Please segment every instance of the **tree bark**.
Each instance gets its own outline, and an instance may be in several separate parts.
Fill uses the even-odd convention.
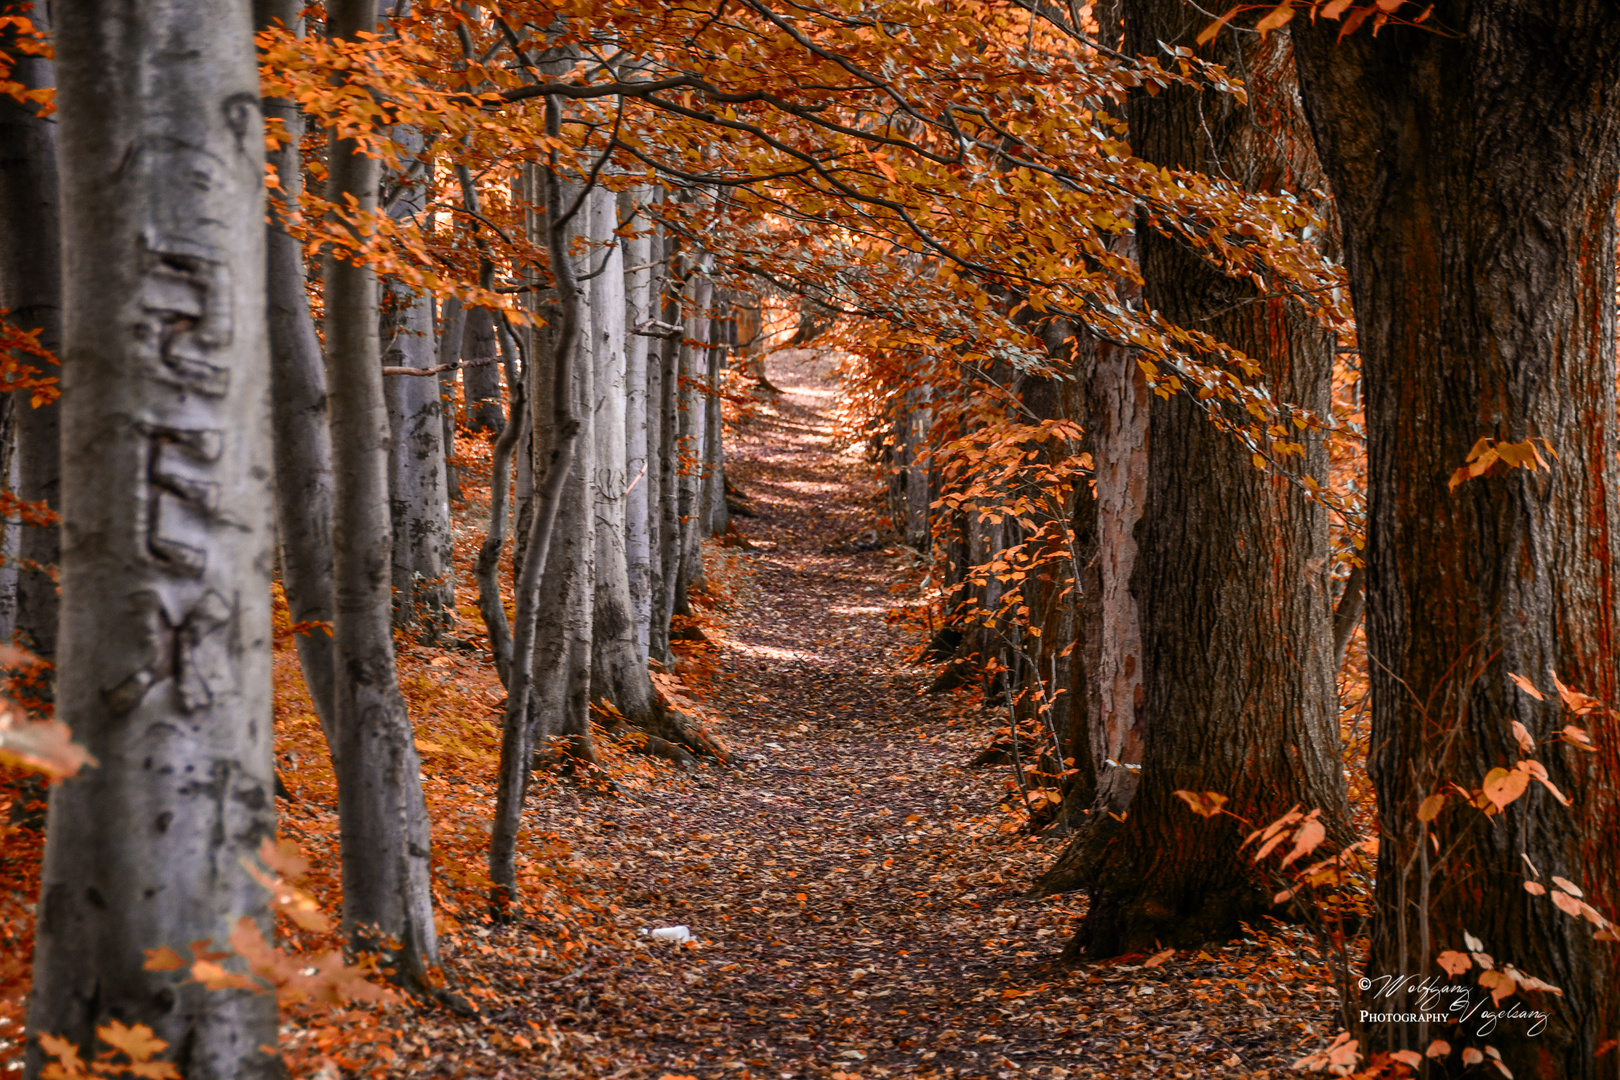
[[[324,363],[309,305],[306,267],[302,245],[285,231],[289,213],[296,213],[304,179],[300,144],[305,125],[295,102],[268,98],[262,103],[267,115],[281,118],[290,140],[268,155],[281,185],[267,229],[267,296],[270,344],[277,525],[282,585],[294,624],[326,624],[296,635],[296,645],[305,681],[329,746],[335,749],[332,622],[332,467]],[[260,29],[279,24],[302,32],[300,0],[255,0],[255,22]]]
[[[658,586],[654,596],[649,649],[652,658],[665,665],[673,660],[669,636],[671,620],[677,605],[681,546],[680,495],[680,381],[681,359],[685,346],[674,335],[660,339],[657,413],[659,417],[658,460],[659,492],[656,512],[659,523],[656,558]],[[683,325],[680,302],[685,288],[676,289],[671,281],[660,293],[660,321],[672,326]],[[668,274],[673,244],[666,243],[661,262]]]
[[[512,394],[505,427],[493,446],[490,523],[475,566],[479,608],[488,634],[493,661],[503,685],[511,685],[512,636],[498,580],[499,562],[507,531],[507,520],[510,515],[511,469],[514,454],[530,422],[525,390],[528,361],[525,361],[525,378],[512,377],[516,372],[508,371]],[[502,335],[509,348],[518,349],[516,335],[508,331]]]
[[[703,534],[706,397],[702,384],[706,380],[707,356],[710,346],[710,313],[714,290],[712,280],[704,273],[702,256],[687,255],[695,264],[687,277],[682,304],[684,334],[679,347],[679,365],[677,437],[679,538],[674,613],[689,614],[688,591],[702,588],[704,577],[701,545]]]
[[[244,917],[270,935],[269,897],[244,866],[274,833],[269,588],[273,555],[269,362],[265,323],[264,145],[250,11],[246,4],[217,2],[131,6],[87,1],[59,6],[56,31],[64,267],[63,523],[58,712],[99,763],[53,789],[41,881],[26,1076],[40,1075],[42,1032],[65,1037],[89,1060],[100,1050],[95,1028],[112,1020],[150,1026],[188,1079],[280,1076],[274,995],[208,990],[181,971],[145,971],[145,950],[204,941],[219,949]]]
[[[448,498],[458,502],[464,498],[459,485],[459,472],[455,464],[455,441],[457,425],[457,384],[460,373],[455,367],[438,373],[440,404],[441,440],[445,464],[446,490]],[[439,349],[437,363],[441,365],[458,363],[461,359],[467,313],[458,298],[448,297],[441,302]]]
[[[508,682],[495,816],[492,826],[489,866],[493,886],[492,907],[497,918],[504,918],[516,892],[516,845],[536,737],[535,671],[541,592],[567,484],[576,471],[574,458],[583,435],[582,412],[576,390],[583,307],[572,261],[573,222],[578,220],[579,206],[569,209],[554,150],[543,175],[544,213],[542,228],[550,259],[556,296],[545,353],[533,353],[526,373],[532,393],[530,430],[532,446],[548,455],[533,467],[539,483],[524,541],[517,582],[511,672]],[[556,136],[560,129],[560,101],[547,97],[545,122],[548,135]]]
[[[439,960],[431,899],[429,831],[412,726],[397,680],[391,620],[391,526],[388,495],[388,429],[378,335],[379,284],[372,268],[328,255],[325,261],[326,336],[334,469],[334,583],[335,705],[344,927],[358,950],[392,952],[399,980],[418,985]],[[361,154],[352,142],[334,137],[329,156],[329,197],[336,203],[351,195],[363,213],[377,210],[380,163]],[[330,0],[327,30],[337,40],[378,28],[376,0]]]
[[[1492,957],[1564,989],[1562,997],[1522,992],[1517,1003],[1552,1014],[1534,1037],[1522,1021],[1504,1022],[1486,1038],[1403,1025],[1371,1025],[1362,1033],[1373,1049],[1417,1048],[1442,1033],[1456,1047],[1492,1043],[1516,1077],[1613,1077],[1614,1050],[1597,1060],[1597,1047],[1620,1032],[1620,951],[1521,886],[1525,877],[1558,875],[1584,888],[1589,903],[1612,917],[1620,904],[1619,729],[1607,709],[1586,718],[1598,754],[1587,755],[1555,740],[1562,723],[1549,673],[1586,693],[1615,702],[1615,211],[1620,172],[1620,23],[1608,3],[1457,2],[1436,6],[1436,32],[1397,29],[1335,41],[1330,26],[1299,28],[1298,68],[1313,131],[1339,206],[1357,323],[1368,427],[1367,644],[1371,665],[1372,760],[1381,831],[1369,975],[1435,973],[1434,954],[1476,935]],[[1477,790],[1488,770],[1515,763],[1514,721],[1543,743],[1534,754],[1574,806],[1563,807],[1537,785],[1495,818],[1454,802],[1427,826],[1415,820],[1420,800],[1455,783]],[[1448,480],[1481,437],[1513,442],[1545,437],[1547,469],[1494,469],[1449,491]],[[1519,689],[1509,677],[1518,674],[1548,694],[1545,704]]]
[[[469,365],[481,360],[479,366],[467,366],[462,373],[465,392],[466,424],[470,432],[499,432],[505,426],[501,396],[501,371],[493,361],[498,357],[498,344],[493,316],[486,308],[474,308],[468,313],[464,333],[463,358]]]
[[[589,491],[594,505],[595,569],[590,701],[610,701],[630,724],[645,727],[653,720],[654,696],[647,666],[638,644],[627,552],[627,407],[631,384],[627,375],[626,292],[625,262],[622,247],[616,245],[591,261],[595,275],[589,283],[590,352],[594,368],[594,411],[593,426],[595,463]],[[609,191],[591,193],[592,235],[611,235],[617,221],[617,202]]]
[[[620,219],[632,221],[636,232],[625,240],[625,320],[628,333],[625,339],[625,463],[628,489],[625,496],[625,550],[631,618],[638,662],[644,670],[650,654],[653,574],[653,525],[651,509],[656,507],[656,459],[649,457],[650,414],[649,401],[651,344],[655,341],[642,329],[655,318],[652,263],[653,240],[645,212],[638,212],[650,197],[650,189],[637,189],[620,195]]]
[[[0,306],[9,310],[8,321],[22,329],[37,329],[39,343],[56,355],[62,343],[61,213],[58,192],[56,123],[7,95],[0,99]],[[56,656],[59,605],[57,587],[48,570],[59,562],[60,528],[24,524],[16,544],[14,628],[16,643],[47,662]],[[60,402],[32,403],[32,390],[24,389],[12,393],[16,494],[25,501],[46,503],[53,511],[60,509]],[[11,79],[31,89],[54,86],[53,64],[9,47],[13,62]],[[46,11],[23,11],[21,0],[9,0],[0,10],[31,17],[37,27],[49,29]],[[53,700],[49,679],[32,689],[42,702]],[[58,369],[24,356],[45,377],[58,377]]]
[[[715,320],[714,326],[723,332],[715,336],[714,344],[707,350],[705,411],[703,443],[702,536],[716,536],[726,531],[729,521],[725,492],[722,407],[721,390],[726,360],[731,348],[729,338],[735,334],[735,322]]]
[[[1238,849],[1249,829],[1268,824],[1296,805],[1319,810],[1335,842],[1350,837],[1331,663],[1331,610],[1325,570],[1328,543],[1326,513],[1281,476],[1256,470],[1243,443],[1211,423],[1193,394],[1184,391],[1149,403],[1146,483],[1131,590],[1139,606],[1142,642],[1142,772],[1127,818],[1099,861],[1088,914],[1067,952],[1097,956],[1223,939],[1270,906],[1273,889]],[[1160,234],[1143,220],[1136,233],[1146,303],[1176,325],[1198,327],[1253,357],[1280,399],[1325,415],[1330,388],[1333,339],[1294,303],[1263,297],[1251,282],[1227,277],[1179,241]],[[1217,38],[1216,59],[1250,73],[1252,104],[1179,86],[1154,97],[1134,90],[1127,105],[1134,151],[1156,164],[1239,177],[1253,187],[1298,189],[1300,176],[1264,141],[1249,142],[1261,109],[1274,110],[1285,132],[1291,117],[1275,76],[1288,62],[1288,36],[1247,37],[1241,54],[1230,30]],[[1190,44],[1208,19],[1182,0],[1130,0],[1124,5],[1127,53],[1154,54],[1161,43]],[[1220,792],[1233,815],[1204,820],[1174,794],[1179,790]],[[1320,437],[1305,437],[1304,470],[1325,477],[1326,455]]]

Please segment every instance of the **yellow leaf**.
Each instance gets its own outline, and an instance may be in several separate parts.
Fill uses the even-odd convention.
[[[1198,793],[1187,791],[1179,790],[1173,793],[1185,802],[1194,812],[1207,819],[1212,817],[1219,813],[1223,804],[1230,800],[1226,796],[1213,792],[1206,792]]]
[[[1436,961],[1449,976],[1455,976],[1468,969],[1473,964],[1466,954],[1453,950],[1447,950],[1442,952],[1436,957]]]
[[[1433,1041],[1425,1052],[1425,1056],[1431,1058],[1436,1058],[1446,1056],[1450,1054],[1452,1049],[1449,1043],[1441,1039],[1437,1039]]]
[[[103,1042],[126,1055],[131,1062],[146,1062],[169,1046],[166,1041],[156,1037],[152,1029],[144,1024],[139,1024],[129,1027],[114,1019],[110,1024],[97,1027],[97,1034]]]
[[[1420,805],[1417,812],[1418,821],[1425,823],[1432,822],[1439,814],[1444,805],[1445,797],[1443,793],[1436,793],[1425,798]]]
[[[1144,962],[1142,966],[1145,968],[1153,968],[1162,964],[1173,956],[1175,951],[1172,947],[1155,954]]]
[[[1545,701],[1544,695],[1537,689],[1524,677],[1513,673],[1509,673],[1508,677],[1522,690],[1539,701]]]
[[[1510,770],[1502,768],[1493,768],[1486,776],[1482,784],[1482,795],[1500,811],[1523,794],[1531,778],[1528,772],[1518,769]]]
[[[145,961],[143,965],[143,970],[159,971],[178,970],[184,967],[184,961],[176,951],[166,946],[153,949],[145,950]]]
[[[1291,20],[1294,14],[1292,0],[1285,0],[1256,23],[1255,30],[1263,37],[1271,31],[1279,28]]]

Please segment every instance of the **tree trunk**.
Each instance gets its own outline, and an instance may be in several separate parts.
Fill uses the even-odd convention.
[[[573,233],[568,224],[578,221],[579,209],[569,210],[554,151],[544,175],[544,216],[542,228],[552,268],[556,301],[547,320],[547,349],[531,353],[526,372],[532,410],[544,405],[546,413],[533,412],[529,425],[533,446],[547,450],[547,460],[535,463],[540,485],[526,536],[515,587],[516,605],[511,673],[503,722],[503,738],[495,817],[492,823],[489,866],[493,886],[492,907],[496,918],[504,918],[516,891],[516,843],[532,762],[536,686],[534,678],[541,589],[566,485],[574,473],[574,456],[582,438],[581,410],[575,396],[582,323],[582,303],[572,263]],[[560,132],[560,101],[547,97],[545,108],[546,133],[554,137]],[[530,183],[540,170],[526,169]]]
[[[265,323],[264,145],[250,11],[244,3],[207,2],[143,7],[86,1],[58,6],[56,36],[64,251],[63,539],[58,714],[99,762],[53,789],[37,926],[26,1075],[40,1075],[42,1032],[67,1038],[87,1060],[100,1051],[95,1028],[113,1021],[150,1026],[184,1075],[195,1080],[280,1076],[275,996],[240,990],[211,991],[178,971],[145,971],[145,950],[203,942],[220,949],[244,917],[270,935],[269,897],[244,865],[275,832],[271,716],[269,573],[273,557],[269,362]]]
[[[1524,878],[1560,876],[1584,888],[1590,904],[1612,917],[1620,904],[1619,727],[1606,709],[1585,718],[1599,753],[1587,756],[1556,740],[1562,723],[1549,672],[1577,689],[1615,703],[1615,195],[1620,176],[1620,25],[1610,4],[1480,2],[1439,4],[1436,33],[1392,28],[1335,42],[1330,24],[1299,28],[1299,68],[1313,130],[1339,205],[1358,329],[1368,429],[1367,641],[1371,667],[1372,761],[1381,832],[1369,976],[1437,973],[1433,956],[1475,934],[1495,960],[1564,989],[1562,997],[1526,992],[1514,1003],[1552,1014],[1543,1031],[1505,1020],[1489,1036],[1384,1024],[1363,1031],[1373,1049],[1417,1048],[1438,1034],[1460,1045],[1494,1044],[1516,1077],[1613,1077],[1616,1051],[1596,1060],[1599,1044],[1620,1034],[1620,950],[1592,940],[1592,929],[1520,887]],[[1419,801],[1456,783],[1477,790],[1489,769],[1515,764],[1514,721],[1541,743],[1534,755],[1574,805],[1566,809],[1537,785],[1495,818],[1454,802],[1427,826],[1415,820]],[[1549,441],[1546,469],[1492,470],[1449,491],[1448,481],[1479,439]],[[1516,674],[1548,694],[1544,704],[1515,686]],[[1406,1002],[1388,997],[1377,1011],[1406,1010]]]
[[[637,189],[620,195],[620,219],[632,221],[636,232],[625,241],[625,320],[628,331],[625,341],[625,452],[628,489],[625,496],[625,546],[631,619],[639,666],[645,670],[649,656],[653,574],[651,507],[658,505],[650,493],[657,491],[656,462],[648,460],[650,417],[649,401],[651,344],[657,339],[648,337],[646,326],[655,316],[652,266],[653,237],[644,213],[637,215],[638,199],[642,205],[651,197],[649,189]]]
[[[286,212],[296,211],[304,180],[300,144],[304,126],[297,104],[280,99],[264,99],[265,115],[281,117],[290,139],[269,155],[281,185],[267,230],[267,295],[271,360],[271,401],[274,436],[276,503],[281,579],[293,623],[326,624],[296,635],[296,645],[305,681],[330,747],[335,749],[332,622],[332,465],[324,364],[309,305],[303,246],[285,231]],[[276,23],[301,31],[302,4],[297,0],[255,0],[255,22],[261,29]]]
[[[677,567],[674,612],[689,615],[688,592],[703,587],[702,539],[703,533],[706,397],[702,385],[706,378],[710,336],[710,315],[714,286],[703,270],[703,260],[688,256],[697,263],[689,274],[683,294],[684,332],[679,351],[678,422],[677,456],[678,466],[679,558]]]
[[[498,343],[493,317],[487,308],[474,308],[468,313],[464,332],[463,357],[468,366],[462,372],[465,393],[466,422],[469,432],[499,432],[505,426],[502,402],[501,371],[495,362],[498,357]]]
[[[62,277],[55,121],[39,117],[36,107],[25,105],[7,95],[0,99],[0,268],[0,306],[8,309],[8,320],[18,328],[39,330],[39,343],[57,355],[62,341]],[[57,587],[49,572],[59,561],[60,537],[58,526],[22,526],[16,545],[14,628],[16,643],[48,662],[55,658],[59,607]],[[33,390],[22,389],[11,394],[17,497],[59,509],[61,476],[59,402],[32,403]],[[52,87],[54,78],[51,61],[7,48],[13,59],[12,79],[30,88]],[[23,12],[20,0],[12,0],[0,6],[8,14],[29,14],[37,26],[49,29],[44,12]],[[57,377],[59,370],[25,356],[22,361],[40,368],[43,377]],[[50,680],[32,688],[45,703],[51,700]]]
[[[717,323],[716,328],[724,331],[708,351],[706,370],[706,387],[703,456],[704,463],[703,484],[702,536],[716,536],[726,531],[729,520],[725,492],[722,408],[721,392],[723,373],[731,344],[721,342],[721,338],[728,338],[735,333],[735,324],[729,320],[722,324]]]
[[[681,547],[680,492],[680,380],[681,360],[685,347],[677,335],[660,338],[657,413],[659,417],[658,459],[659,493],[656,511],[659,523],[655,561],[657,569],[658,587],[654,595],[649,649],[651,657],[664,664],[672,662],[669,633],[671,620],[677,604]],[[681,297],[684,289],[676,290],[671,282],[660,292],[661,323],[684,327],[681,312]],[[671,267],[672,244],[666,243],[662,264],[667,275]]]
[[[444,455],[447,497],[459,503],[463,498],[459,483],[459,472],[454,462],[457,422],[457,384],[460,371],[454,367],[438,374],[440,403],[441,441]],[[460,361],[467,314],[458,298],[449,297],[442,301],[438,364],[453,364]]]
[[[589,284],[590,350],[594,367],[594,439],[595,465],[590,486],[594,504],[595,574],[590,700],[611,702],[630,723],[644,727],[652,721],[654,696],[646,662],[639,648],[627,556],[627,404],[630,384],[627,373],[626,296],[623,249],[617,246],[593,259],[593,268],[601,267]],[[617,223],[617,203],[611,192],[601,191],[590,194],[593,236],[608,231]]]
[[[391,526],[388,497],[388,428],[378,336],[378,281],[371,267],[328,256],[325,262],[326,336],[334,467],[335,701],[344,928],[361,951],[383,951],[390,938],[400,946],[392,960],[402,982],[418,984],[439,959],[431,902],[429,829],[412,726],[397,680],[391,621]],[[380,163],[359,153],[353,142],[333,138],[329,158],[329,197],[336,203],[353,196],[362,212],[376,211]],[[344,40],[377,28],[376,0],[330,0],[327,32]]]
[[[580,315],[580,334],[571,359],[571,413],[580,423],[571,467],[561,490],[541,587],[549,615],[536,634],[533,664],[535,673],[530,718],[536,747],[544,740],[557,740],[553,747],[582,760],[595,761],[589,730],[589,719],[596,578],[596,451],[592,313],[587,299]],[[613,211],[601,215],[598,205],[608,195],[592,190],[584,195],[572,225],[589,241],[585,248],[593,268],[605,244],[612,241]],[[566,188],[563,201],[569,205],[580,198],[577,187]],[[583,285],[593,288],[601,276]]]
[[[1097,956],[1223,939],[1270,906],[1272,890],[1238,848],[1250,828],[1268,824],[1296,805],[1319,810],[1335,842],[1349,837],[1331,658],[1331,610],[1325,570],[1328,542],[1326,513],[1284,477],[1255,469],[1248,448],[1212,424],[1191,392],[1149,402],[1146,487],[1131,586],[1141,619],[1143,756],[1140,782],[1126,819],[1098,864],[1087,917],[1067,951]],[[1143,221],[1137,231],[1144,301],[1178,326],[1201,328],[1255,358],[1280,399],[1326,415],[1329,399],[1333,339],[1294,304],[1264,296],[1248,281],[1227,277],[1179,241],[1157,233]],[[1275,110],[1282,131],[1302,129],[1276,76],[1289,61],[1287,35],[1248,39],[1240,55],[1234,29],[1217,38],[1216,58],[1250,73],[1251,108],[1240,107],[1234,97],[1176,87],[1156,96],[1132,90],[1128,108],[1133,149],[1154,164],[1241,176],[1266,189],[1303,186],[1267,140],[1248,145],[1260,110]],[[1129,0],[1124,7],[1127,53],[1155,53],[1159,42],[1190,44],[1207,19],[1181,0]],[[1174,793],[1179,790],[1225,794],[1232,817],[1199,818]],[[1326,452],[1319,437],[1305,437],[1304,471],[1325,478]]]
[[[499,585],[498,569],[510,514],[511,466],[514,454],[531,421],[526,400],[527,360],[523,379],[519,378],[514,368],[507,369],[512,393],[506,424],[492,450],[492,470],[490,524],[475,567],[479,609],[488,633],[493,661],[503,685],[511,686],[512,635]],[[505,347],[517,351],[517,337],[503,326],[502,342]]]

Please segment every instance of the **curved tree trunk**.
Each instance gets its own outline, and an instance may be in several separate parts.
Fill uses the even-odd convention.
[[[334,467],[335,703],[344,926],[358,949],[384,952],[388,938],[400,944],[393,961],[401,981],[418,984],[439,959],[431,901],[429,829],[411,720],[397,684],[391,617],[391,527],[388,496],[388,430],[378,332],[379,283],[372,268],[328,257],[325,264],[326,336]],[[380,163],[361,155],[351,142],[334,138],[329,157],[330,196],[335,202],[352,195],[363,212],[376,210]],[[345,40],[377,27],[376,0],[330,0],[327,32]]]
[[[38,914],[26,1075],[40,1075],[42,1032],[67,1038],[87,1061],[100,1052],[95,1028],[113,1021],[150,1026],[185,1077],[205,1080],[280,1076],[275,996],[241,990],[211,991],[179,971],[145,970],[145,950],[203,942],[220,949],[244,917],[272,933],[269,897],[244,865],[274,833],[269,590],[273,555],[269,363],[265,324],[264,138],[248,5],[220,1],[145,7],[85,1],[59,6],[56,37],[64,250],[63,541],[58,713],[99,762],[53,789]]]
[[[1371,658],[1372,761],[1381,829],[1370,974],[1440,975],[1433,957],[1475,935],[1495,960],[1562,988],[1563,997],[1524,992],[1510,1003],[1552,1015],[1539,1034],[1515,1019],[1489,1033],[1385,1024],[1362,1032],[1373,1049],[1422,1049],[1437,1035],[1462,1045],[1494,1044],[1515,1077],[1614,1077],[1615,1049],[1596,1059],[1599,1045],[1620,1035],[1620,949],[1592,939],[1592,928],[1520,887],[1523,878],[1560,876],[1584,888],[1588,902],[1612,918],[1620,908],[1620,726],[1606,709],[1585,719],[1599,753],[1587,755],[1556,740],[1563,719],[1549,674],[1610,704],[1616,701],[1615,211],[1620,171],[1620,21],[1609,3],[1480,2],[1439,4],[1435,19],[1455,35],[1392,29],[1335,42],[1331,24],[1299,28],[1299,72],[1311,121],[1341,214],[1361,355],[1368,430],[1367,644]],[[1540,743],[1534,755],[1574,805],[1565,808],[1537,785],[1491,820],[1455,800],[1427,827],[1415,819],[1420,800],[1455,783],[1477,790],[1488,771],[1519,759],[1510,728],[1517,721]],[[1494,469],[1449,491],[1448,480],[1480,439],[1549,441],[1548,469]],[[1511,675],[1542,688],[1544,703],[1517,688]],[[1389,997],[1378,1011],[1405,1011],[1410,1003]]]
[[[1200,819],[1175,794],[1178,789],[1227,795],[1227,810],[1261,827],[1298,805],[1320,810],[1331,836],[1341,842],[1350,836],[1333,685],[1326,512],[1283,477],[1254,468],[1249,449],[1211,423],[1190,391],[1150,400],[1145,497],[1131,587],[1142,619],[1142,776],[1125,821],[1098,862],[1088,914],[1067,951],[1100,956],[1225,938],[1238,931],[1240,921],[1269,909],[1273,890],[1238,849],[1249,828],[1231,816]],[[1253,284],[1225,276],[1185,246],[1142,223],[1137,236],[1146,302],[1176,325],[1198,327],[1255,358],[1279,398],[1325,415],[1331,380],[1332,338],[1291,302],[1261,297]],[[1246,143],[1255,123],[1234,98],[1177,87],[1155,96],[1134,90],[1128,103],[1133,149],[1155,164],[1252,177],[1259,184],[1297,188],[1299,176],[1266,142]],[[1129,0],[1125,5],[1126,52],[1153,54],[1160,42],[1189,44],[1208,19],[1182,0]],[[1220,35],[1215,56],[1251,74],[1252,110],[1276,109],[1285,127],[1288,104],[1265,99],[1288,60],[1288,36],[1277,34],[1237,51],[1235,30]],[[1316,437],[1305,439],[1305,472],[1325,476],[1326,450]]]
[[[543,176],[544,214],[542,229],[551,261],[555,293],[544,352],[531,352],[526,374],[532,398],[532,444],[547,451],[547,459],[536,463],[540,482],[515,581],[516,605],[512,659],[505,712],[495,817],[492,823],[489,866],[493,886],[492,907],[496,918],[504,918],[516,893],[516,845],[536,737],[535,671],[541,590],[566,486],[574,472],[574,456],[582,438],[581,411],[574,393],[582,332],[582,302],[570,256],[579,210],[565,207],[565,187],[556,171],[557,157],[553,150],[547,170],[529,170],[531,182]],[[560,102],[555,97],[546,99],[546,134],[555,136],[560,128]]]
[[[335,750],[332,622],[332,468],[324,364],[309,305],[303,246],[285,231],[286,212],[296,209],[304,181],[300,145],[304,125],[296,104],[280,99],[264,99],[265,114],[282,119],[290,140],[269,155],[281,185],[267,230],[267,297],[271,354],[272,420],[274,430],[276,505],[282,584],[293,623],[326,624],[297,635],[296,644],[305,681],[330,747]],[[300,0],[256,0],[255,21],[261,29],[277,22],[289,28],[302,28]]]

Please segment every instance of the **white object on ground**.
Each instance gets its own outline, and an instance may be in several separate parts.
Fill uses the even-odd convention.
[[[682,943],[692,940],[693,936],[687,926],[683,925],[653,928],[642,928],[639,933],[654,940]]]

